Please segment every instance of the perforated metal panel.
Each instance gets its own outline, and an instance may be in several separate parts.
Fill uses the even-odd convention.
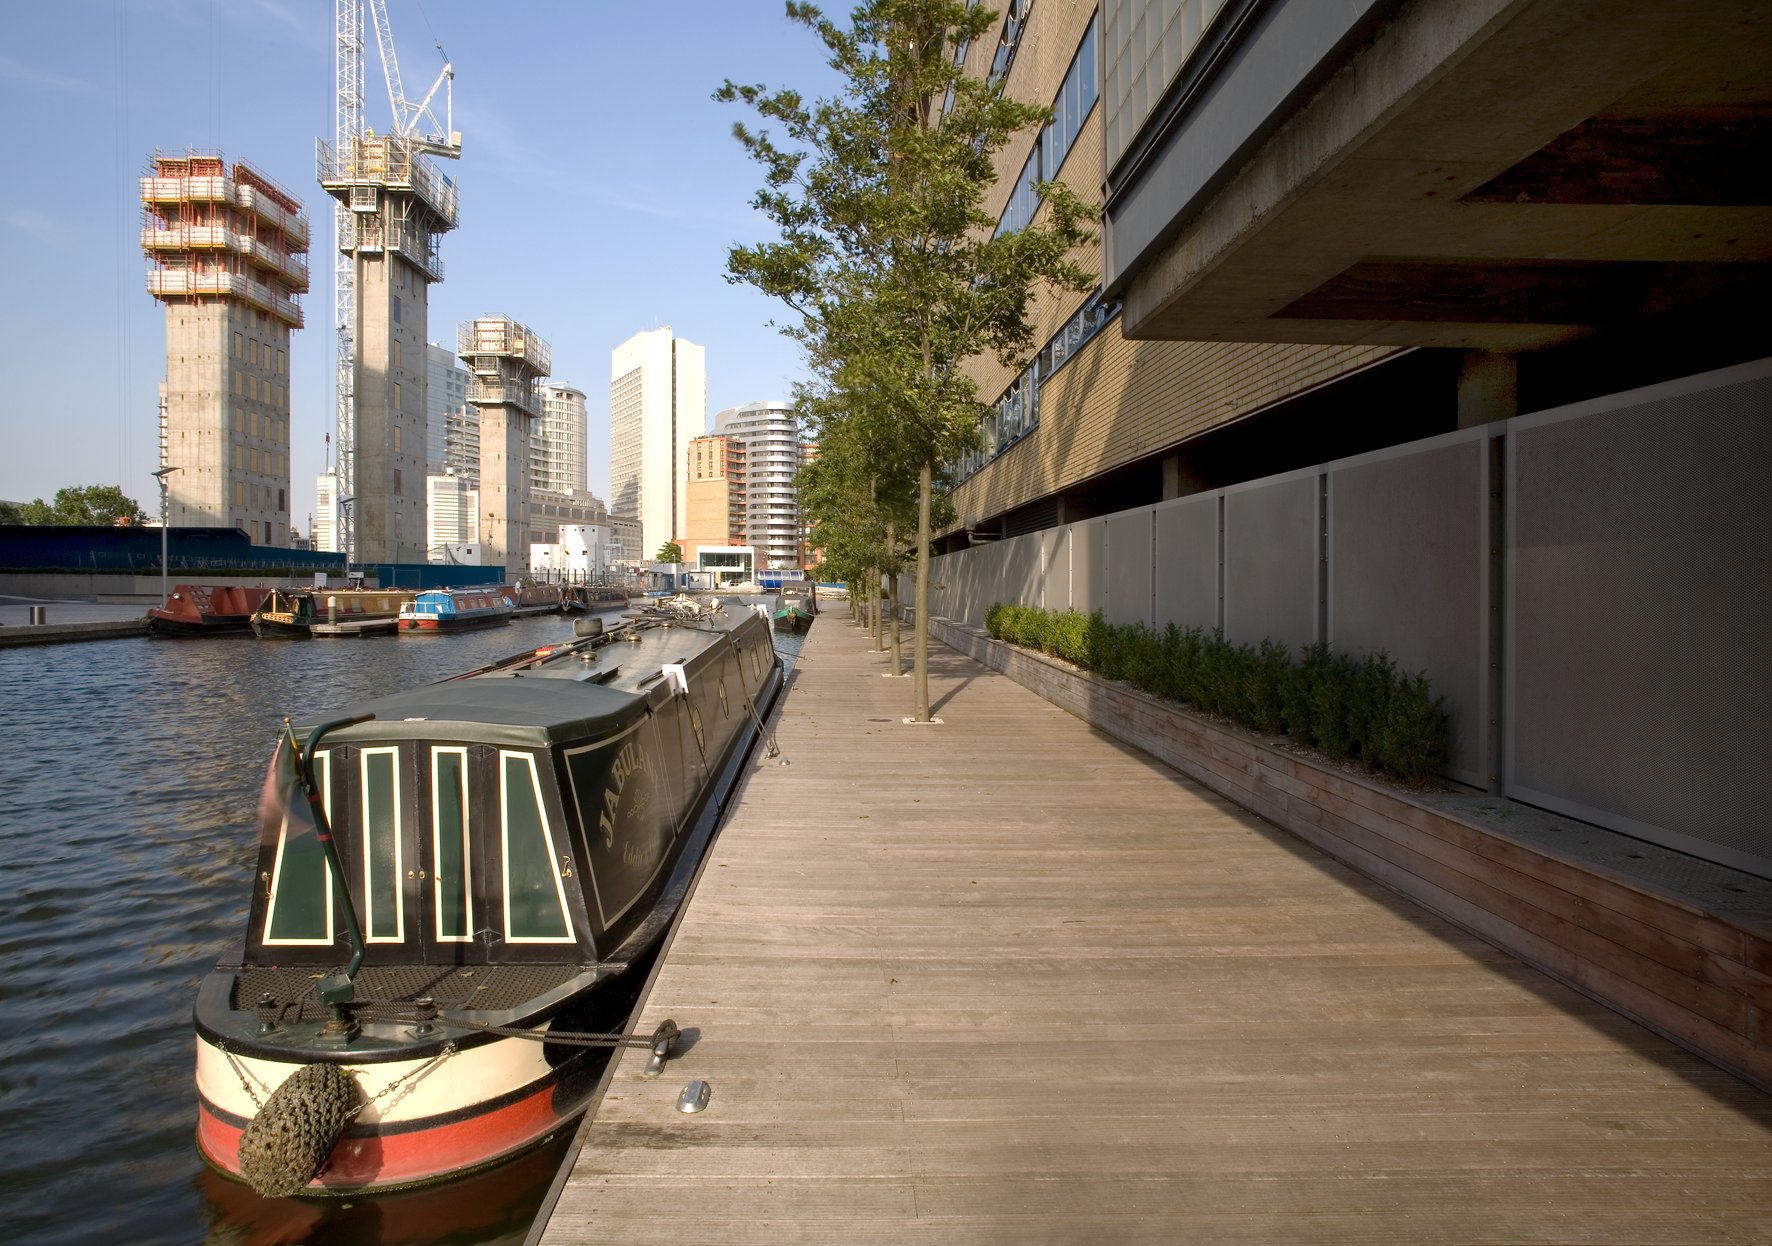
[[[1225,550],[1224,633],[1231,642],[1255,644],[1270,637],[1295,650],[1316,640],[1319,550],[1319,477],[1312,473],[1225,490]]]
[[[1142,623],[1148,626],[1152,621],[1152,587],[1154,572],[1152,536],[1152,515],[1150,509],[1138,509],[1106,518],[1107,573],[1104,600],[1104,617],[1108,622],[1121,624]]]
[[[1772,827],[1763,780],[1772,746],[1772,554],[1772,435],[1772,367],[1770,360],[1510,422],[1508,451],[1507,687],[1504,744],[1505,782],[1518,798],[1760,873],[1772,867]]]
[[[1419,446],[1366,457],[1329,470],[1328,513],[1329,583],[1327,640],[1335,650],[1357,656],[1384,649],[1404,671],[1426,671],[1436,692],[1446,697],[1450,707],[1449,772],[1462,782],[1486,787],[1491,770],[1487,750],[1487,642],[1484,587],[1488,568],[1486,463],[1488,432],[1480,428]]]
[[[1071,608],[1086,614],[1105,607],[1107,572],[1106,543],[1106,520],[1091,520],[1070,525],[1070,600],[1059,608]]]
[[[1158,505],[1154,512],[1158,574],[1155,592],[1156,625],[1160,628],[1172,622],[1181,628],[1198,627],[1209,631],[1219,627],[1218,555],[1220,495],[1216,492]]]

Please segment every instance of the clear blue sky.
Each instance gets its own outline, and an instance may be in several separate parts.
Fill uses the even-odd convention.
[[[607,499],[609,350],[636,331],[666,325],[707,349],[709,410],[785,396],[802,371],[797,349],[768,324],[787,310],[722,276],[727,248],[773,235],[749,204],[761,178],[729,133],[744,111],[709,99],[725,77],[828,94],[833,81],[812,35],[784,18],[781,0],[678,0],[650,5],[597,0],[387,0],[407,95],[419,98],[440,69],[439,41],[455,65],[455,125],[464,135],[464,159],[444,166],[461,184],[460,227],[442,240],[446,280],[430,290],[430,338],[452,347],[459,322],[490,311],[516,317],[552,343],[555,374],[590,396],[590,487]],[[333,135],[333,0],[58,0],[54,4],[6,5],[7,38],[0,44],[0,109],[9,120],[9,191],[0,210],[0,318],[9,359],[0,404],[0,499],[27,501],[69,485],[115,483],[154,512],[158,392],[164,364],[163,308],[146,294],[137,180],[154,149],[210,148],[256,165],[307,204],[314,286],[303,300],[307,326],[293,336],[292,521],[304,534],[332,420],[331,202],[314,181],[314,138]],[[380,129],[390,116],[372,27],[366,45],[367,121]]]

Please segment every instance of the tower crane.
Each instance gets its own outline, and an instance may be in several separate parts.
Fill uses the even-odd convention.
[[[386,0],[368,0],[392,116],[391,136],[408,141],[413,151],[455,160],[461,156],[461,135],[453,129],[453,67],[439,41],[435,44],[444,64],[423,99],[414,104],[405,97]],[[356,340],[355,258],[353,253],[356,225],[351,204],[341,199],[335,205],[334,321],[336,338],[336,472],[339,493],[355,492],[356,407],[355,390]],[[370,132],[365,120],[364,0],[335,0],[335,119],[334,150],[340,159],[349,159],[359,140]],[[335,514],[339,548],[349,550],[351,516],[341,511]],[[443,93],[444,117],[441,125],[432,107],[440,89]],[[418,134],[420,122],[428,122],[432,129]]]

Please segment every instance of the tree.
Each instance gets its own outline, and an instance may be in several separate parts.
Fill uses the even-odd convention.
[[[0,501],[0,524],[20,524],[24,522],[21,507],[16,503]]]
[[[655,559],[660,562],[675,564],[680,564],[684,561],[681,547],[674,541],[666,541],[659,549]]]
[[[929,719],[927,648],[929,550],[941,466],[976,444],[985,408],[964,365],[987,351],[1018,371],[1033,346],[1028,310],[1038,286],[1083,290],[1095,280],[1071,257],[1090,236],[1093,209],[1059,183],[1040,183],[1044,204],[1039,220],[1016,231],[1001,231],[981,203],[995,176],[994,156],[1012,137],[1050,119],[1051,110],[1005,98],[999,87],[968,76],[955,64],[957,48],[992,29],[997,15],[963,0],[862,0],[845,30],[808,3],[788,0],[787,15],[819,36],[844,84],[842,96],[809,104],[797,91],[726,83],[715,98],[744,103],[785,132],[786,143],[738,123],[734,135],[764,170],[765,184],[752,202],[779,227],[779,240],[730,250],[727,274],[784,301],[800,318],[784,330],[807,348],[809,360],[838,398],[853,400],[867,442],[891,464],[914,464],[916,508],[915,707],[918,721]]]
[[[44,526],[107,525],[120,523],[141,524],[148,518],[139,505],[115,485],[93,485],[81,487],[66,487],[58,490],[52,503],[45,503],[40,497],[20,507],[18,523]]]

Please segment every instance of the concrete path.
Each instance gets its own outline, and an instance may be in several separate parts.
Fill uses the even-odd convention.
[[[1658,1242],[1772,1241],[1772,1098],[1463,934],[953,651],[934,647],[932,689],[944,726],[905,726],[912,695],[837,608],[811,629],[777,733],[787,766],[760,761],[709,863],[639,1023],[643,1032],[668,1015],[697,1036],[659,1081],[642,1080],[640,1053],[624,1055],[539,1240],[553,1246],[583,1243]],[[688,1079],[712,1084],[708,1109],[683,1116],[673,1106]]]

